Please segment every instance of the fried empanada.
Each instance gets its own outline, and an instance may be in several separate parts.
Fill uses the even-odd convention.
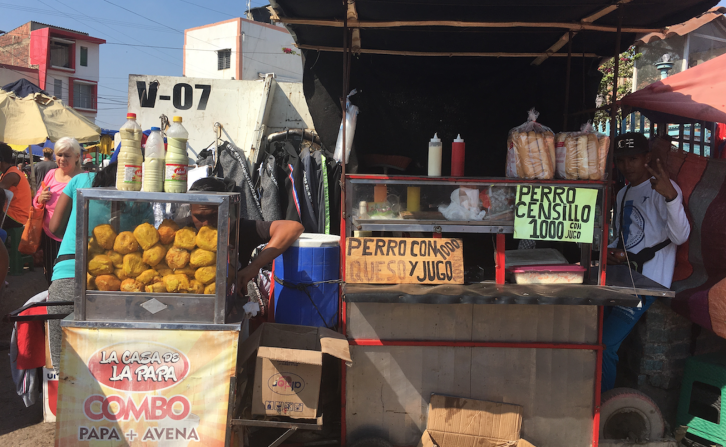
[[[97,288],[95,282],[95,277],[93,276],[89,273],[87,273],[87,279],[86,290],[97,290]]]
[[[112,274],[114,270],[114,265],[112,259],[108,256],[101,254],[95,256],[88,262],[88,272],[95,276]]]
[[[177,269],[186,267],[189,262],[190,254],[187,250],[174,246],[166,254],[166,262],[169,267],[173,269]]]
[[[122,280],[120,287],[120,291],[129,292],[144,292],[145,288],[144,284],[132,278],[129,278],[123,281]]]
[[[199,294],[203,294],[205,286],[195,279],[193,279],[189,281],[190,283],[188,291],[190,293]]]
[[[172,220],[168,219],[164,219],[158,229],[160,240],[162,244],[172,244],[174,241],[176,232],[179,230],[179,226]]]
[[[156,282],[145,286],[145,291],[151,293],[164,293],[167,291],[165,286],[163,282]]]
[[[158,243],[143,252],[143,261],[147,264],[151,266],[156,266],[161,263],[164,259],[168,250]]]
[[[145,285],[146,285],[150,283],[154,280],[154,278],[158,276],[158,272],[154,269],[150,269],[143,272],[135,278],[137,279],[135,280]]]
[[[196,269],[202,267],[214,265],[216,264],[216,253],[202,248],[195,248],[191,253],[189,263],[189,267]],[[199,240],[199,237],[196,239]]]
[[[166,291],[170,293],[174,293],[182,291],[186,291],[190,285],[189,280],[187,276],[183,274],[174,274],[163,277],[163,282],[166,288]]]
[[[126,275],[131,278],[135,278],[145,271],[149,270],[149,266],[143,262],[142,255],[141,253],[129,253],[124,256],[123,264],[123,268]]]
[[[123,255],[134,253],[139,251],[139,245],[137,241],[132,232],[128,231],[124,231],[119,234],[116,238],[114,243],[113,250]]]
[[[213,295],[216,294],[216,283],[211,283],[204,288],[204,294],[209,294]]]
[[[99,246],[106,250],[109,250],[113,249],[115,240],[117,236],[116,232],[113,229],[109,224],[105,224],[97,226],[93,229],[93,235],[95,239]]]
[[[216,253],[217,249],[217,229],[209,226],[203,226],[199,231],[196,237],[196,244],[197,246],[206,250],[211,251]]]
[[[112,275],[100,275],[95,278],[95,282],[98,290],[103,291],[119,291],[121,282],[116,276]]]
[[[202,267],[196,270],[195,277],[196,280],[206,285],[210,284],[212,282],[216,279],[216,266],[208,266],[206,267]]]
[[[107,250],[105,253],[112,261],[115,268],[122,268],[123,264],[123,255],[119,253],[112,250]]]
[[[197,234],[195,229],[191,227],[186,227],[176,232],[174,242],[174,246],[180,248],[191,251],[195,248],[196,244],[196,238]]]
[[[160,237],[158,231],[151,224],[147,223],[143,223],[134,229],[133,234],[139,244],[143,250],[147,250],[152,247],[159,242]]]

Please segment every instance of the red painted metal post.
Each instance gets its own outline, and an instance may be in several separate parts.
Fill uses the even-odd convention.
[[[434,347],[463,347],[486,348],[502,348],[525,349],[557,349],[580,350],[592,350],[597,351],[601,349],[601,345],[568,343],[525,342],[483,342],[447,340],[434,341],[414,340],[390,340],[368,339],[349,339],[350,346],[386,346],[409,347],[413,346]]]
[[[496,237],[496,267],[495,265],[496,274],[495,278],[496,280],[496,284],[505,284],[505,235],[502,233],[498,233]]]
[[[592,447],[598,447],[599,441],[600,410],[601,400],[602,365],[603,359],[603,351],[605,347],[603,344],[603,328],[604,314],[602,306],[598,306],[598,344],[599,348],[596,352],[596,375],[594,395],[593,433]]]

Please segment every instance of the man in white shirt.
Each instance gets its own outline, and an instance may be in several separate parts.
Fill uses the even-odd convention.
[[[671,285],[675,263],[676,248],[687,240],[690,233],[690,227],[682,202],[682,192],[676,183],[671,181],[659,158],[652,163],[648,140],[644,135],[637,133],[627,133],[617,137],[615,141],[615,157],[618,169],[626,178],[628,185],[619,191],[615,204],[616,208],[614,223],[616,239],[608,248],[608,264],[627,264],[634,270],[666,287]],[[603,342],[606,346],[603,355],[602,392],[608,391],[614,387],[618,357],[617,352],[620,345],[655,299],[651,296],[641,296],[641,305],[633,309],[620,306],[606,308],[603,330]]]

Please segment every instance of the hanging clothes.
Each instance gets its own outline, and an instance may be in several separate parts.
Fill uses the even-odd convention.
[[[312,155],[318,167],[317,184],[317,197],[316,195],[317,207],[318,233],[326,234],[330,234],[330,200],[327,163],[327,158],[322,151],[314,151]]]
[[[282,219],[281,205],[281,194],[279,184],[275,175],[276,165],[275,157],[270,154],[260,166],[259,179],[260,186],[259,191],[263,219],[269,222]]]
[[[281,206],[283,218],[287,220],[302,222],[302,214],[300,198],[304,192],[303,187],[303,175],[300,160],[296,150],[291,142],[287,141],[276,141],[271,144],[272,154],[275,158],[277,168],[276,173],[277,180],[279,185],[284,185],[284,194],[281,189]],[[306,228],[306,231],[310,231],[307,226],[303,223]]]
[[[241,194],[241,199],[240,216],[245,219],[252,220],[263,220],[261,206],[259,198],[253,186],[249,172],[247,160],[243,151],[230,142],[224,141],[218,148],[218,160],[215,167],[211,153],[207,153],[205,157],[200,157],[197,164],[200,166],[208,165],[213,167],[213,174],[219,177],[229,179],[233,181]]]
[[[312,156],[309,147],[305,147],[300,154],[301,162],[303,170],[303,187],[304,193],[302,202],[303,208],[303,223],[306,228],[306,231],[310,232],[321,233],[318,222],[318,179],[320,175],[319,167],[316,161]]]

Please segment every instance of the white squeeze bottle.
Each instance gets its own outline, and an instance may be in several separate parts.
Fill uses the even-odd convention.
[[[165,161],[164,192],[181,193],[187,192],[187,172],[188,164],[187,147],[188,133],[182,125],[182,118],[178,116],[173,116],[173,123],[167,132],[167,151]]]
[[[143,156],[141,150],[141,144],[142,130],[140,125],[136,121],[136,113],[127,113],[127,122],[119,129],[121,140],[121,148],[117,158],[117,175],[116,186],[117,190],[128,191],[137,191],[141,190],[142,184],[142,168]]]
[[[428,166],[428,176],[433,177],[441,177],[442,153],[442,144],[441,140],[437,136],[437,132],[429,143]]]
[[[159,127],[152,127],[151,132],[147,140],[145,148],[145,159],[143,165],[143,191],[148,192],[162,192],[164,188],[165,156],[164,141]]]

